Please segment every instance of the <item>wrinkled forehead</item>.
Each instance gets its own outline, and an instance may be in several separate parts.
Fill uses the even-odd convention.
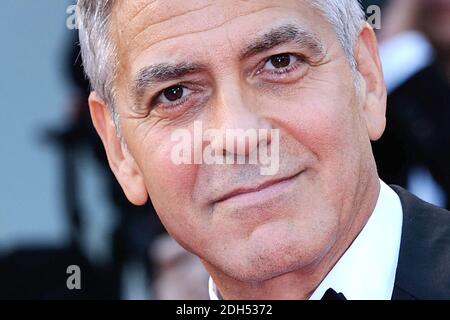
[[[140,60],[157,59],[163,55],[165,59],[182,55],[184,58],[194,55],[198,56],[199,52],[213,56],[222,56],[245,43],[251,37],[267,31],[283,22],[296,23],[305,30],[309,30],[315,34],[320,34],[324,25],[319,16],[310,6],[307,1],[299,0],[132,0],[118,1],[113,10],[113,33],[118,46],[119,55],[122,63],[127,63],[128,67]]]

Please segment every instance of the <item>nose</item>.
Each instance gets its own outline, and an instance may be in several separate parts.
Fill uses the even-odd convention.
[[[218,153],[222,152],[223,155],[229,154],[243,156],[247,156],[254,152],[261,144],[270,145],[272,139],[271,134],[272,125],[269,120],[260,115],[262,110],[253,102],[250,94],[245,94],[244,90],[237,81],[231,82],[223,85],[216,96],[216,102],[214,106],[213,117],[213,127],[220,132],[219,139],[211,141],[212,148]]]

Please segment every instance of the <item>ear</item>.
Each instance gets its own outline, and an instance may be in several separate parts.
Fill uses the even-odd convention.
[[[128,150],[126,146],[117,135],[116,129],[110,109],[94,91],[89,98],[89,105],[91,116],[94,126],[102,141],[105,149],[110,167],[122,188],[129,201],[135,205],[143,205],[147,202],[148,194],[145,185],[143,176],[140,170],[131,154]]]
[[[359,35],[354,54],[357,64],[357,69],[360,75],[361,83],[361,95],[364,118],[370,139],[373,141],[380,139],[386,127],[386,116],[387,92],[385,84],[381,62],[378,50],[378,46],[376,36],[371,26],[367,22]]]

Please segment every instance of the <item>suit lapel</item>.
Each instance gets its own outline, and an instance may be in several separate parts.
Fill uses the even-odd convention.
[[[450,215],[448,211],[431,205],[419,199],[400,187],[396,186],[390,187],[398,194],[402,204],[403,218],[401,241],[393,295],[392,300],[431,299],[450,299],[450,274],[449,270],[450,262]]]

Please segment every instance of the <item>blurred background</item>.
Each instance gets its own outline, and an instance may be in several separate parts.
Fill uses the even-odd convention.
[[[83,75],[76,30],[72,29],[74,0],[3,0],[0,15],[0,36],[2,40],[0,59],[0,109],[1,156],[0,176],[0,299],[208,299],[208,277],[197,258],[187,253],[166,235],[150,203],[144,207],[135,207],[129,204],[109,170],[101,144],[92,128],[86,103],[89,87]],[[363,0],[366,13],[382,27],[377,31],[389,95],[386,135],[373,146],[381,177],[387,182],[404,186],[423,199],[443,207],[450,207],[450,0]],[[68,290],[66,282],[70,275],[66,271],[70,265],[79,265],[81,272],[81,290]],[[381,17],[374,10],[371,5],[381,6]]]

